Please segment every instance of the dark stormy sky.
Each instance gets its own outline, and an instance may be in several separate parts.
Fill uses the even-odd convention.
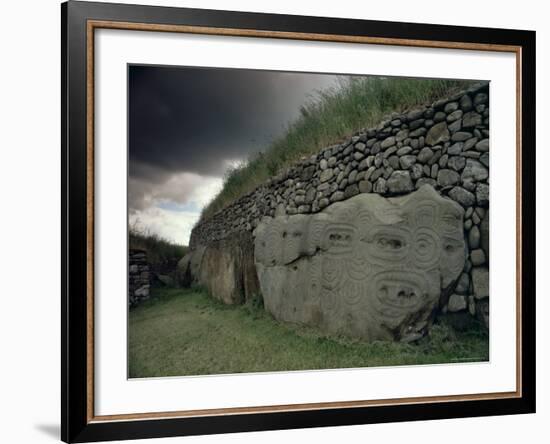
[[[337,77],[333,75],[229,69],[181,67],[129,66],[129,201],[130,223],[174,241],[187,244],[190,232],[200,213],[201,208],[209,202],[221,188],[224,172],[231,166],[247,160],[250,154],[264,150],[272,140],[283,133],[286,125],[298,117],[300,106],[307,102],[316,91],[338,87]]]

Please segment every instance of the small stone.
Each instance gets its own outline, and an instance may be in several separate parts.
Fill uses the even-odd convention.
[[[373,156],[369,156],[369,157],[362,160],[361,161],[358,165],[358,170],[361,171],[366,170],[370,165],[369,166],[370,158]]]
[[[487,168],[478,161],[473,159],[466,159],[466,165],[462,173],[461,178],[462,182],[471,181],[482,181],[487,179],[489,175]]]
[[[375,166],[371,166],[366,172],[365,177],[366,180],[369,180],[376,169],[376,167]]]
[[[348,178],[348,183],[352,184],[355,183],[357,174],[358,173],[357,170],[352,170],[349,175]]]
[[[475,249],[479,248],[480,244],[480,233],[479,229],[475,224],[470,230],[468,236],[468,242],[470,249]]]
[[[462,121],[462,125],[464,128],[468,128],[477,126],[482,124],[482,116],[476,112],[474,111],[470,111],[463,116]]]
[[[463,114],[462,110],[457,109],[457,110],[454,111],[447,116],[446,120],[450,123],[460,119],[461,118]]]
[[[439,160],[439,164],[440,168],[445,168],[447,165],[448,160],[449,156],[446,154],[444,154]]]
[[[416,119],[418,120],[411,121],[409,124],[409,129],[412,131],[417,129],[421,127],[424,123],[424,119]]]
[[[486,259],[485,254],[483,250],[478,248],[470,252],[470,259],[473,265],[476,266],[483,265],[486,261]]]
[[[386,181],[384,178],[380,177],[375,183],[373,189],[375,193],[383,194],[386,193],[387,189],[386,185]]]
[[[448,304],[448,311],[451,312],[456,312],[464,310],[467,308],[467,301],[465,296],[463,295],[456,294],[452,294],[449,299]]]
[[[335,202],[340,201],[344,199],[344,192],[342,191],[336,191],[331,195],[330,200],[331,202]]]
[[[431,127],[427,134],[425,142],[431,146],[437,145],[439,143],[444,143],[450,139],[450,134],[446,122],[440,122]]]
[[[320,199],[318,205],[320,209],[324,208],[329,205],[329,199],[325,197],[324,197]]]
[[[354,160],[359,161],[363,159],[364,158],[364,154],[360,152],[357,151],[353,153],[353,156]]]
[[[416,161],[417,160],[416,156],[412,155],[405,155],[399,158],[399,162],[401,166],[402,169],[407,169],[411,167]]]
[[[455,171],[448,169],[443,169],[438,172],[437,177],[437,181],[439,186],[443,187],[455,185],[459,182],[460,178],[459,174]]]
[[[464,229],[466,230],[470,230],[473,224],[471,219],[469,219],[464,222]]]
[[[453,156],[449,158],[447,165],[452,169],[458,172],[462,170],[465,166],[466,162],[466,159],[460,156]]]
[[[455,143],[448,148],[447,153],[450,155],[457,155],[461,154],[464,145],[462,142],[458,142],[456,143]]]
[[[323,158],[320,162],[319,165],[320,169],[322,170],[326,170],[328,168],[328,164],[327,160]]]
[[[489,139],[483,139],[475,145],[475,149],[478,151],[482,152],[486,152],[489,151]]]
[[[397,142],[401,142],[407,138],[409,134],[409,131],[406,129],[402,130],[400,130],[395,136]]]
[[[394,171],[389,178],[386,183],[387,187],[391,193],[403,193],[412,191],[414,188],[410,175],[408,171]]]
[[[407,120],[410,121],[416,120],[422,116],[424,112],[424,109],[418,108],[419,109],[414,109],[408,112],[406,116]]]
[[[486,104],[488,100],[488,95],[484,93],[479,93],[475,96],[474,101],[474,106],[476,106],[480,104]]]
[[[427,177],[423,177],[419,179],[418,179],[416,183],[415,188],[418,189],[424,185],[429,185],[434,188],[436,188],[437,183],[436,182],[434,179]]]
[[[464,112],[468,112],[469,111],[473,108],[473,104],[471,99],[469,95],[465,94],[467,95],[462,96],[459,103],[460,107]]]
[[[476,136],[465,141],[464,144],[463,150],[466,151],[470,150],[471,149],[475,146],[479,139]]]
[[[303,195],[297,195],[294,199],[294,201],[297,206],[305,203],[305,198],[307,198]]]
[[[383,153],[383,157],[387,159],[389,157],[397,152],[397,146],[393,146],[389,148]]]
[[[471,273],[474,295],[477,300],[481,299],[489,296],[489,272],[487,268],[483,267],[479,267],[477,268],[473,268]]]
[[[396,154],[399,156],[410,154],[413,150],[410,146],[403,146],[403,147],[397,150]]]
[[[466,208],[471,206],[475,204],[475,198],[474,194],[459,186],[456,186],[449,191],[449,197],[457,202]]]
[[[481,221],[481,220],[478,214],[474,212],[472,215],[472,221],[475,225],[479,225]]]
[[[462,128],[462,122],[461,120],[457,120],[448,125],[448,128],[451,134],[452,134],[461,130]]]
[[[458,102],[450,102],[445,105],[444,110],[445,113],[449,114],[457,110],[459,106]]]
[[[454,133],[451,138],[451,141],[454,142],[462,142],[472,138],[472,134],[468,132],[464,132],[461,131]]]
[[[419,162],[424,163],[426,163],[434,154],[434,153],[431,148],[425,147],[420,150],[420,151],[417,156]]]
[[[388,160],[389,165],[394,169],[398,169],[400,168],[399,157],[395,155],[393,156],[391,156]]]
[[[438,175],[439,167],[440,166],[436,163],[434,164],[433,164],[431,168],[430,175],[433,179],[436,179]]]
[[[460,276],[458,280],[455,288],[455,292],[459,294],[465,294],[468,292],[470,283],[470,279],[468,273],[463,272]]]
[[[476,196],[477,204],[482,207],[488,207],[489,205],[489,185],[482,183],[478,183],[476,187]]]
[[[419,128],[415,130],[410,133],[410,137],[412,137],[417,138],[425,135],[427,131],[426,128],[422,127]]]
[[[301,180],[305,181],[309,181],[313,176],[315,172],[316,167],[312,165],[303,169],[300,176]]]
[[[443,112],[440,111],[436,112],[433,118],[434,122],[436,122],[436,123],[444,121],[446,118],[446,114]]]
[[[488,211],[484,208],[480,207],[476,207],[475,210],[475,212],[482,220],[487,212]]]
[[[364,152],[366,147],[366,144],[362,142],[359,142],[354,145],[354,146],[357,151]]]
[[[392,146],[395,145],[396,142],[395,137],[391,136],[382,141],[380,145],[380,148],[383,150]]]
[[[324,169],[326,170],[322,171],[319,178],[320,182],[326,182],[330,180],[333,176],[333,169]]]
[[[479,160],[482,164],[488,168],[489,168],[489,153],[485,153],[480,156]]]
[[[362,193],[370,193],[372,190],[372,183],[366,180],[363,180],[358,183],[359,192]]]
[[[346,199],[356,195],[359,194],[359,189],[357,185],[358,184],[352,184],[347,187],[344,192],[344,198]]]
[[[334,167],[337,163],[337,158],[333,156],[329,158],[327,163],[330,168]]]
[[[462,182],[462,187],[473,193],[475,193],[476,185],[476,183],[470,180],[469,180]]]

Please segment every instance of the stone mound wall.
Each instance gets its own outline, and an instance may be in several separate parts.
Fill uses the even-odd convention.
[[[325,148],[315,155],[301,161],[206,220],[200,221],[193,230],[190,241],[192,252],[235,237],[239,233],[252,233],[264,217],[316,214],[333,204],[364,193],[373,193],[385,197],[391,197],[409,194],[427,184],[440,195],[451,199],[464,207],[463,227],[466,244],[465,264],[451,292],[442,296],[440,311],[469,312],[488,323],[489,201],[489,84],[483,83],[434,103],[399,114],[395,112],[375,128],[363,129],[342,143]],[[208,283],[211,279],[203,274],[202,281]]]
[[[149,265],[147,261],[147,254],[145,250],[135,249],[129,249],[129,258],[128,291],[129,289],[128,299],[129,307],[132,308],[136,306],[143,301],[149,299],[150,295],[150,272]]]

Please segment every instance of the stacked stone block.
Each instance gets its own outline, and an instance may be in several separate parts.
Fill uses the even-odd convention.
[[[147,255],[146,251],[137,249],[129,249],[129,255],[128,292],[129,290],[128,299],[129,307],[132,308],[150,297],[150,274],[149,265],[147,261]]]

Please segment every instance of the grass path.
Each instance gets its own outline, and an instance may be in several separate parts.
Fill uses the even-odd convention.
[[[250,306],[226,306],[212,299],[200,290],[165,289],[156,291],[154,299],[131,311],[129,318],[129,377],[179,376],[190,375],[357,367],[407,364],[425,364],[488,359],[488,339],[486,334],[478,328],[471,329],[467,332],[457,333],[447,325],[434,325],[429,336],[416,344],[404,344],[384,342],[364,343],[347,339],[326,337],[313,329],[278,323],[269,316],[263,309]]]

